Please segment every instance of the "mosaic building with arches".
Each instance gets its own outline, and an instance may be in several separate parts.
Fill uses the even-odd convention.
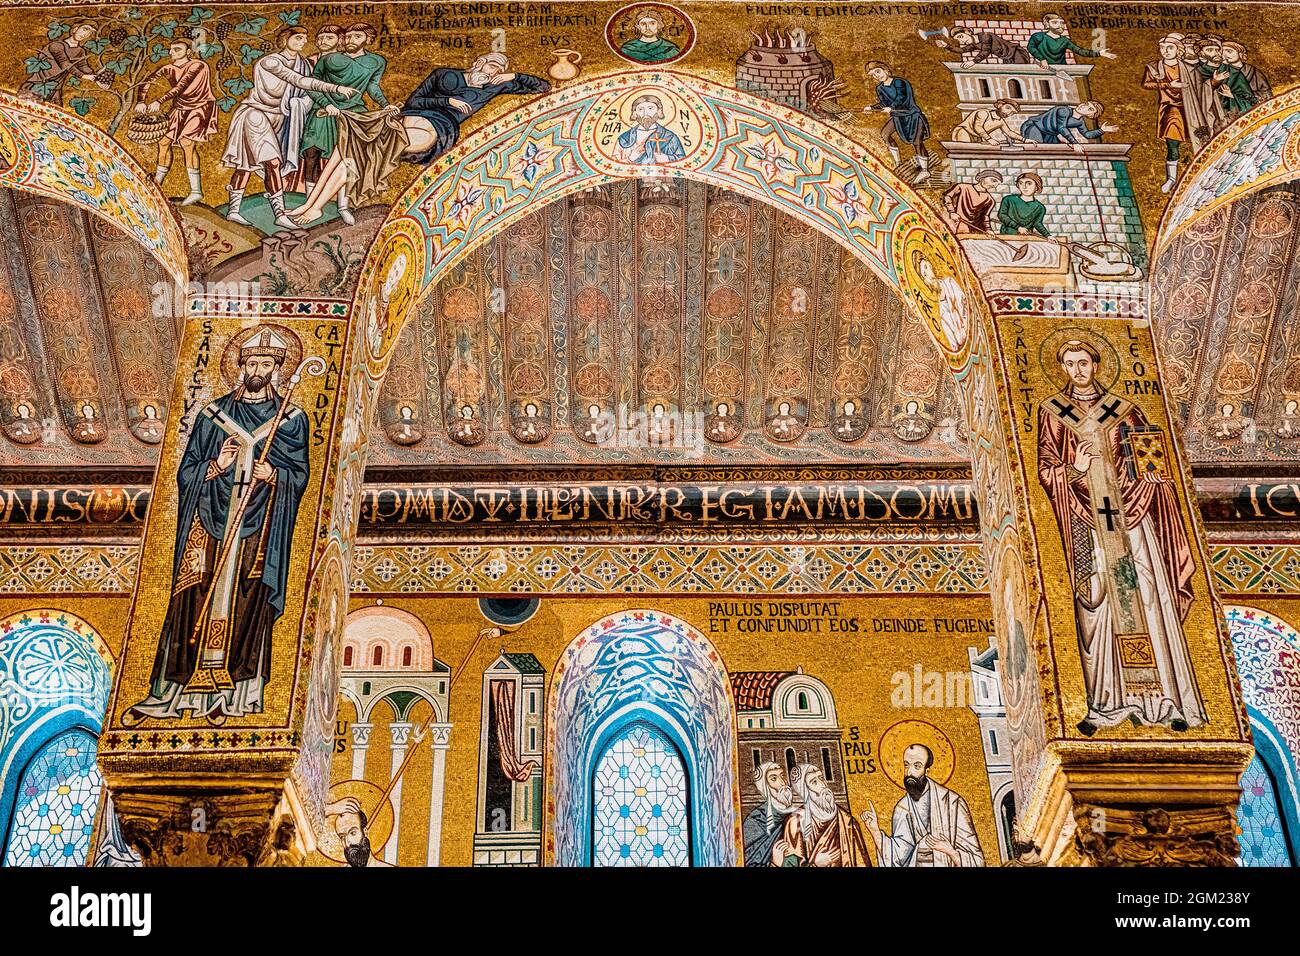
[[[487,3],[479,16],[386,3],[350,24],[311,6],[13,5],[0,76],[0,628],[0,825],[4,865],[582,866],[996,866],[1001,864],[1291,866],[1300,847],[1299,610],[1300,327],[1296,322],[1300,77],[1244,4],[1171,11],[1169,29],[1104,29],[1097,5],[970,5],[962,20],[917,4],[877,17],[840,7],[758,16],[735,4],[555,2],[570,30]],[[1279,4],[1268,19],[1286,29],[1299,14]]]

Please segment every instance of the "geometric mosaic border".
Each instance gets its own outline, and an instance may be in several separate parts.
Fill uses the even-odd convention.
[[[49,545],[18,543],[6,543],[0,550],[0,596],[17,593],[30,594],[91,593],[113,594],[131,592],[136,579],[139,548],[138,544],[71,544]]]
[[[815,593],[820,594],[943,593],[966,594],[987,592],[987,579],[980,545],[972,542],[932,543],[901,542],[861,544],[657,544],[399,545],[358,546],[355,551],[352,593],[476,593],[592,594],[613,593]]]
[[[821,594],[986,593],[988,585],[979,543],[971,542],[822,543],[580,544],[448,544],[358,545],[354,553],[352,593],[466,594],[471,593],[594,594],[611,593],[817,593]],[[12,594],[130,594],[136,575],[138,545],[97,543],[46,545],[7,542],[0,549],[0,597]],[[1212,544],[1210,551],[1216,587],[1222,595],[1300,594],[1300,542],[1260,544]]]
[[[1239,595],[1252,594],[1300,594],[1300,543],[1235,544],[1212,546],[1211,553],[1216,585],[1221,594]]]

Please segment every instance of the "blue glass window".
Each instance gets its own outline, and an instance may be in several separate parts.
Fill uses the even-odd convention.
[[[87,863],[102,781],[95,759],[97,739],[85,730],[71,730],[58,735],[45,744],[28,765],[19,786],[5,860],[7,866],[81,866]]]
[[[1238,821],[1241,828],[1239,865],[1249,867],[1284,867],[1293,865],[1289,850],[1274,783],[1265,764],[1257,753],[1241,778],[1242,795],[1238,811]]]
[[[681,867],[690,865],[689,792],[686,769],[681,756],[671,741],[650,725],[634,722],[613,738],[597,761],[593,776],[593,865],[624,867]]]

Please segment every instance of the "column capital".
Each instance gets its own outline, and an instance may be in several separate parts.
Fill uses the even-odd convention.
[[[429,725],[427,731],[432,749],[437,750],[445,750],[449,748],[452,728],[454,724],[448,723],[436,723]]]
[[[367,722],[358,722],[350,723],[350,732],[354,749],[363,749],[368,747],[370,737],[374,724]]]
[[[410,722],[392,722],[389,726],[392,747],[395,749],[408,747],[415,725]]]
[[[1234,743],[1180,745],[1150,742],[1122,742],[1103,746],[1058,741],[1049,746],[1051,759],[1042,772],[1031,803],[1019,815],[1042,858],[1054,865],[1153,866],[1233,865],[1236,855],[1236,805],[1240,794],[1238,779],[1252,757],[1249,745]]]

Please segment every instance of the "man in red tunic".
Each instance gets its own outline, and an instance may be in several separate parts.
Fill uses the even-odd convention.
[[[1089,709],[1079,728],[1086,735],[1129,719],[1136,725],[1158,725],[1181,731],[1206,722],[1182,626],[1192,600],[1193,556],[1171,480],[1173,468],[1163,434],[1135,405],[1106,391],[1095,379],[1100,360],[1098,351],[1088,342],[1073,339],[1061,345],[1056,358],[1067,378],[1065,388],[1039,407],[1038,476],[1051,501],[1061,531],[1074,601],[1076,623]]]
[[[161,186],[169,170],[173,145],[179,145],[183,154],[189,181],[189,192],[181,201],[182,206],[192,204],[202,199],[201,177],[198,156],[198,145],[208,140],[217,130],[217,103],[212,90],[210,69],[203,60],[194,56],[188,39],[176,39],[169,46],[170,62],[153,73],[144,83],[142,89],[146,89],[159,75],[167,81],[169,89],[155,101],[137,104],[135,112],[157,114],[165,101],[169,105],[167,129],[159,143],[155,181]]]
[[[996,203],[992,190],[1002,183],[1002,176],[994,169],[983,169],[976,174],[974,183],[957,183],[943,195],[943,203],[955,233],[990,233],[990,219]]]

